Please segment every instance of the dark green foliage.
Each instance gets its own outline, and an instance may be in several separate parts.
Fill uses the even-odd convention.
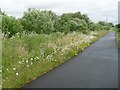
[[[113,24],[111,23],[106,22],[102,21],[99,21],[98,24],[101,25],[101,29],[108,30],[112,27],[113,27]]]
[[[114,27],[114,24],[113,23],[109,23],[110,26],[113,27]]]
[[[54,21],[56,18],[56,16],[53,12],[49,11],[42,11],[34,9],[27,9],[29,10],[25,12],[23,18],[21,20],[24,30],[28,31],[32,32],[30,31],[35,31],[37,33],[42,33],[49,34],[53,32],[54,32],[55,28],[54,30]]]
[[[89,30],[95,31],[96,30],[108,30],[112,27],[114,27],[115,26],[111,23],[109,23],[102,21],[97,22],[99,23],[94,23],[90,21],[89,17],[85,14],[81,14],[80,12],[72,13],[65,13],[60,16],[57,16],[54,12],[45,10],[42,11],[37,9],[27,9],[29,10],[25,11],[23,17],[19,19],[17,19],[11,16],[7,16],[5,13],[0,10],[0,15],[4,16],[3,17],[2,22],[2,29],[3,33],[9,37],[12,37],[14,34],[19,33],[20,36],[22,31],[23,31],[27,33],[35,32],[36,33],[41,34],[41,33],[45,34],[49,34],[57,32],[64,32],[66,34],[70,32],[77,31],[81,31],[79,32],[85,33],[89,32]]]
[[[89,28],[91,28],[89,29],[93,31],[98,30],[109,30],[113,27],[115,26],[111,23],[109,23],[104,21],[100,21],[97,23],[91,23]]]
[[[85,15],[83,15],[79,12],[75,12],[77,13],[68,13],[61,15],[58,19],[55,24],[55,29],[58,31],[67,33],[70,32],[75,31],[79,31],[83,32],[87,30],[88,28],[89,22],[89,18]]]
[[[3,31],[4,35],[8,35],[6,36],[11,37],[15,34],[22,31],[22,26],[19,20],[15,19],[14,17],[10,16],[3,15],[2,18],[2,33]]]

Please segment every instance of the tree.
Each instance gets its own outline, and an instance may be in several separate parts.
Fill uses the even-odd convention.
[[[88,19],[87,15],[83,15],[79,12],[75,12],[77,13],[66,13],[60,16],[57,21],[56,20],[55,27],[56,31],[64,32],[68,32],[67,33],[71,31],[79,31],[83,32],[87,30],[88,28],[88,26],[90,22],[89,17]]]
[[[40,34],[41,33],[49,34],[55,31],[54,26],[55,21],[57,17],[53,12],[44,10],[45,11],[41,11],[36,9],[28,9],[28,11],[24,12],[24,16],[22,18],[21,22],[23,26],[23,27],[27,32],[31,31],[29,32],[34,31],[35,31],[35,32]]]
[[[20,21],[11,16],[5,16],[7,15],[3,16],[2,21],[2,33],[3,31],[4,35],[8,35],[6,36],[11,37],[22,30],[22,24],[21,26]]]
[[[114,25],[111,23],[103,21],[99,21],[98,23],[101,27],[101,29],[107,30],[111,30],[109,29],[112,28]]]

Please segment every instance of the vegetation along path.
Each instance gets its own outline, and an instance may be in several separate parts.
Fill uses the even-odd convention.
[[[58,67],[46,74],[39,78],[24,86],[23,88],[117,88],[118,86],[118,50],[116,42],[116,36],[115,32],[110,32],[99,40],[86,49],[83,53],[77,54],[79,55],[75,57]]]

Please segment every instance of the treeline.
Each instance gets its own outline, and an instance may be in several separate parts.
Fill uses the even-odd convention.
[[[9,16],[0,10],[0,15],[2,15],[2,31],[5,36],[11,37],[17,33],[17,34],[21,34],[24,31],[26,33],[34,32],[39,34],[43,33],[44,34],[49,34],[57,32],[63,32],[67,34],[69,32],[75,31],[79,31],[83,33],[86,33],[90,31],[99,30],[108,30],[112,27],[114,27],[115,26],[111,23],[106,22],[102,21],[100,21],[97,23],[93,23],[86,14],[81,14],[81,12],[71,13],[65,13],[60,16],[55,14],[54,12],[45,10],[31,9],[27,9],[29,10],[25,11],[22,17],[17,19],[15,17],[11,16]]]

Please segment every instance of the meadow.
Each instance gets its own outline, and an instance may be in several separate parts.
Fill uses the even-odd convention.
[[[34,33],[26,34],[22,33],[21,37],[18,35],[16,35],[10,38],[3,38],[2,40],[3,44],[2,50],[3,48],[2,55],[2,78],[3,88],[16,88],[21,87],[32,80],[33,80],[39,76],[41,76],[46,73],[58,66],[66,61],[71,60],[69,59],[75,56],[80,52],[84,51],[85,48],[89,46],[94,42],[107,33],[109,32],[104,30],[103,30],[101,31],[90,31],[89,33],[85,34],[84,34],[80,32],[73,32],[66,34],[58,32],[57,33],[53,33],[49,35],[45,34],[38,34]]]

